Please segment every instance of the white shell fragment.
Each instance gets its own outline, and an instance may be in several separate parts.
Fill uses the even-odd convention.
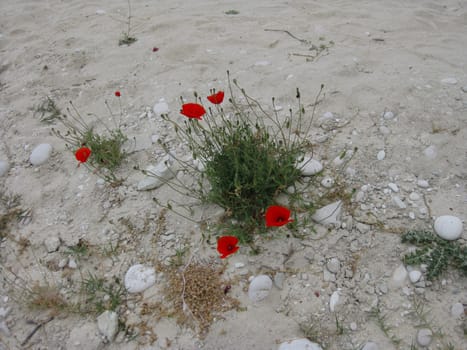
[[[463,225],[461,220],[457,217],[449,215],[445,215],[439,217],[435,220],[434,227],[435,232],[442,238],[448,240],[454,240],[459,239],[461,235],[463,230]]]
[[[125,276],[124,281],[125,287],[129,293],[138,293],[143,291],[151,286],[155,283],[156,278],[155,269],[150,267],[146,267],[141,264],[137,264],[130,267]]]
[[[270,291],[272,287],[272,281],[270,277],[266,275],[258,275],[252,280],[249,286],[248,293],[249,299],[255,303],[260,301],[264,299],[268,296]]]

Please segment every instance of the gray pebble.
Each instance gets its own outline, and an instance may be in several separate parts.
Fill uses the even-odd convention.
[[[9,165],[7,161],[0,160],[0,177],[6,175],[8,173],[9,169]]]
[[[60,238],[57,236],[49,236],[44,240],[44,244],[46,248],[48,253],[52,253],[58,250],[59,247],[61,242],[60,243]]]
[[[43,143],[45,144],[40,144],[34,148],[31,154],[29,159],[31,164],[36,165],[36,166],[44,164],[50,158],[52,151],[52,146],[49,144],[47,144]]]
[[[106,341],[109,342],[113,341],[118,330],[118,316],[116,312],[107,310],[97,317],[97,325],[100,333],[104,336]]]
[[[323,272],[323,280],[327,282],[332,282],[336,281],[336,278],[334,274],[330,272],[326,269]]]
[[[285,274],[281,272],[277,272],[274,276],[274,284],[278,289],[282,289],[283,288],[283,284],[285,279]]]
[[[433,334],[431,330],[426,328],[422,329],[420,329],[417,334],[417,341],[420,346],[424,346],[425,347],[429,345],[431,343]]]
[[[373,342],[368,342],[363,346],[362,350],[379,350],[379,348],[377,344]]]
[[[327,269],[332,273],[338,273],[340,268],[340,262],[338,258],[334,257],[330,259],[329,259],[326,265]]]
[[[458,302],[458,303],[453,304],[451,308],[451,314],[454,318],[458,318],[464,315],[465,311],[464,307],[462,303]]]

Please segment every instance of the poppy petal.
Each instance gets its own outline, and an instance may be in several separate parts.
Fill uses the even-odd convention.
[[[218,92],[207,97],[207,98],[211,103],[215,104],[219,104],[223,102],[224,96],[224,92],[222,91],[220,91]]]
[[[288,223],[293,221],[294,220],[290,218],[290,214],[291,214],[290,210],[284,207],[280,206],[271,206],[267,208],[265,216],[266,222],[266,226],[269,227],[275,227],[282,226]]]
[[[90,151],[92,150],[87,147],[82,147],[75,151],[75,156],[78,161],[82,163],[86,162],[92,152]]]
[[[239,241],[237,237],[233,236],[223,236],[218,239],[217,244],[217,249],[220,254],[221,254],[221,258],[223,259],[234,253],[238,251],[239,247],[237,246],[238,242]]]
[[[189,118],[192,118],[201,120],[203,118],[201,118],[206,112],[206,111],[202,105],[195,103],[186,103],[188,104],[183,104],[180,113],[185,116]]]

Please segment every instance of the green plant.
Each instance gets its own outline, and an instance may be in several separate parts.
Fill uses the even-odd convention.
[[[397,337],[397,336],[392,333],[394,333],[394,329],[389,324],[387,320],[387,315],[382,313],[381,309],[380,309],[379,305],[375,307],[369,312],[370,317],[374,318],[376,322],[376,323],[384,334],[393,344],[396,348],[399,348],[399,344],[403,341]]]
[[[44,123],[50,124],[55,122],[62,115],[61,111],[56,104],[55,101],[48,96],[47,95],[39,105],[35,107],[34,115],[39,115],[39,120]]]
[[[239,11],[235,10],[229,10],[225,12],[225,14],[230,15],[235,15],[239,14]]]
[[[92,312],[98,314],[106,310],[110,310],[115,311],[124,301],[125,289],[119,278],[114,277],[113,281],[108,281],[105,279],[89,273],[87,278],[83,279],[81,283],[81,292],[84,297],[84,301],[78,305],[78,312],[85,313]]]
[[[88,148],[92,151],[88,161],[83,163],[93,171],[99,174],[105,180],[113,185],[119,185],[123,180],[116,177],[115,172],[127,155],[123,149],[123,145],[128,139],[117,124],[112,130],[98,118],[98,122],[104,127],[105,132],[99,133],[90,125],[86,122],[72,102],[70,102],[71,108],[67,108],[68,115],[63,114],[58,119],[66,128],[65,134],[52,127],[52,132],[58,137],[64,140],[68,149],[74,153],[79,148],[84,146]],[[106,105],[110,114],[111,118],[115,120],[115,116],[112,111],[107,101]],[[122,113],[120,105],[120,114]]]
[[[132,17],[131,10],[131,4],[130,0],[128,0],[128,15],[126,21],[127,29],[126,31],[122,33],[122,37],[119,40],[119,46],[123,45],[127,45],[128,46],[137,41],[135,37],[131,35],[131,21]]]
[[[298,165],[307,151],[311,149],[311,145],[307,137],[310,130],[316,104],[309,118],[305,118],[305,110],[300,100],[300,91],[295,91],[299,109],[294,114],[291,109],[286,116],[279,115],[273,97],[272,102],[272,112],[267,112],[258,101],[249,96],[228,73],[230,97],[230,114],[218,102],[213,108],[209,108],[202,121],[194,118],[188,119],[181,126],[166,115],[162,118],[173,124],[177,135],[181,142],[186,143],[199,167],[185,161],[178,160],[185,172],[192,174],[192,178],[197,179],[193,187],[189,188],[182,181],[175,179],[168,184],[182,194],[193,196],[203,203],[215,203],[225,209],[227,217],[234,219],[244,232],[250,233],[262,225],[264,209],[275,202],[276,196],[302,179],[301,169]],[[162,143],[167,152],[172,155],[169,145]],[[195,100],[202,105],[202,99],[195,93]],[[241,93],[241,98],[235,97],[234,88]],[[174,207],[169,203],[169,209]]]
[[[413,244],[421,248],[404,256],[403,260],[405,264],[412,265],[427,264],[427,279],[432,280],[436,278],[450,266],[455,267],[467,275],[467,247],[461,246],[459,242],[455,241],[448,241],[442,239],[431,232],[422,230],[416,230],[407,232],[401,236],[401,242]]]

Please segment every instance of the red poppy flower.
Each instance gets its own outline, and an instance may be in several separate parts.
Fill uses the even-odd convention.
[[[211,103],[215,104],[219,104],[223,102],[224,96],[224,92],[222,91],[220,91],[218,92],[207,97],[207,98]]]
[[[180,113],[184,115],[189,118],[192,118],[201,120],[203,118],[201,118],[206,112],[206,111],[202,105],[195,103],[186,103],[188,104],[183,104]]]
[[[159,49],[160,48],[154,47],[153,46],[152,52],[157,52]]]
[[[223,259],[236,252],[239,248],[237,245],[239,241],[237,237],[233,236],[223,236],[218,239],[217,244],[217,249],[221,256],[220,258]]]
[[[120,97],[121,95],[120,91],[116,91],[115,94],[116,97]]]
[[[86,162],[89,157],[91,154],[91,149],[90,149],[87,147],[82,147],[75,151],[75,156],[78,161],[82,163]]]
[[[284,207],[280,206],[272,206],[268,207],[265,214],[266,224],[267,227],[280,226],[282,226],[288,223],[293,221],[294,220],[290,218],[290,214],[291,214],[290,210]]]

